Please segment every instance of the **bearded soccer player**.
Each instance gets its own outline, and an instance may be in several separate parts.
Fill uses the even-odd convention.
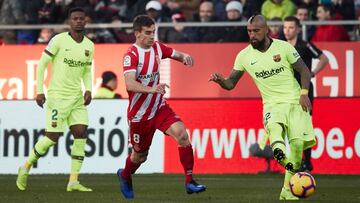
[[[275,160],[281,164],[286,170],[284,184],[280,194],[280,200],[294,200],[298,198],[293,196],[289,188],[289,181],[291,177],[300,167],[303,149],[309,148],[316,143],[310,115],[311,108],[311,104],[308,97],[308,90],[311,76],[308,69],[293,46],[287,42],[275,39],[272,39],[267,36],[268,28],[265,18],[261,15],[255,15],[248,19],[247,29],[251,44],[241,51],[240,51],[236,58],[233,69],[229,77],[225,78],[220,73],[215,73],[210,76],[209,80],[217,83],[223,88],[229,90],[233,89],[246,70],[253,79],[257,86],[261,94],[263,102],[263,119],[266,132],[269,136]],[[288,136],[290,147],[290,153],[287,157],[285,153],[285,135]],[[300,73],[301,79],[301,89],[294,76],[294,70]]]
[[[70,32],[61,33],[53,37],[44,51],[39,62],[37,74],[37,93],[36,102],[41,108],[46,103],[46,129],[45,136],[40,139],[35,145],[24,165],[19,170],[16,184],[19,190],[26,190],[27,186],[27,180],[31,167],[41,156],[45,155],[48,150],[51,146],[55,145],[59,137],[63,134],[66,125],[68,125],[74,137],[71,153],[71,171],[69,180],[66,191],[80,191],[85,192],[93,190],[86,187],[79,183],[78,176],[84,159],[87,136],[88,115],[86,107],[91,101],[92,80],[91,71],[91,64],[93,59],[94,45],[88,38],[84,36],[85,20],[85,11],[81,8],[74,8],[69,11],[68,19],[69,17]],[[45,69],[50,61],[52,62],[52,72],[46,99],[43,88],[44,76]],[[81,81],[83,81],[85,88],[85,92],[83,96]]]
[[[142,163],[146,161],[149,149],[156,129],[174,138],[178,144],[180,160],[184,170],[185,176],[185,190],[189,194],[202,192],[206,190],[206,186],[196,183],[193,178],[193,166],[194,164],[193,151],[186,129],[182,121],[173,111],[166,102],[163,96],[166,92],[168,85],[160,82],[160,75],[159,71],[161,59],[170,58],[183,63],[184,65],[193,66],[193,59],[190,55],[175,50],[157,41],[154,41],[155,27],[155,23],[153,19],[145,15],[139,15],[134,19],[133,26],[136,42],[128,50],[124,55],[123,64],[124,73],[126,88],[129,95],[128,120],[130,131],[129,137],[132,145],[132,151],[126,160],[125,168],[117,171],[118,178],[120,183],[120,189],[123,195],[127,199],[135,198],[132,183],[132,176]]]

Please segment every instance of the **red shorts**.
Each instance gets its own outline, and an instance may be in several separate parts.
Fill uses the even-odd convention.
[[[174,112],[169,106],[168,103],[160,108],[153,118],[149,120],[145,121],[137,122],[130,122],[129,125],[130,131],[129,138],[133,148],[135,152],[142,153],[148,151],[152,142],[153,136],[156,130],[157,129],[165,133],[165,132],[172,124],[181,120]]]

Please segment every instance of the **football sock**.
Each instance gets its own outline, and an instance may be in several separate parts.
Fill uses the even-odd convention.
[[[189,146],[182,147],[178,147],[179,153],[180,161],[184,169],[185,177],[185,182],[188,183],[193,179],[192,174],[193,176],[193,169],[194,163],[193,150],[191,145],[187,145]]]
[[[300,168],[302,158],[303,144],[303,140],[299,139],[295,139],[290,141],[290,154],[289,158],[291,163],[292,161],[295,170],[301,169]],[[285,188],[289,188],[289,183],[290,179],[294,174],[293,172],[287,171],[285,173],[284,186]]]
[[[285,175],[283,187],[288,189],[289,187],[290,189],[289,182],[291,178],[294,174],[295,173],[287,170],[285,171]]]
[[[25,163],[24,168],[29,171],[32,165],[37,162],[37,160],[47,152],[50,147],[56,144],[56,143],[46,136],[45,136],[38,140],[30,154],[26,162]]]
[[[281,149],[285,154],[285,144],[283,134],[283,130],[282,126],[278,123],[271,123],[269,124],[268,125],[266,130],[268,131],[266,133],[269,135],[270,139],[271,146],[273,151],[277,148]]]
[[[133,163],[135,162],[131,161],[131,155],[129,155],[126,160],[126,164],[124,169],[121,175],[122,175],[125,180],[130,180],[131,178],[131,174],[134,174],[138,168],[139,168],[141,164]]]
[[[74,140],[71,152],[71,160],[72,158],[71,165],[71,171],[69,179],[69,182],[77,181],[78,179],[78,175],[80,171],[84,159],[85,153],[85,151],[86,139],[74,139]]]

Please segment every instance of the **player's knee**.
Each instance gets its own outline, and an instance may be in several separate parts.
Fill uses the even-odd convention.
[[[180,131],[179,129],[178,136],[178,144],[181,146],[188,146],[190,144],[189,137],[185,129],[181,129]]]
[[[134,163],[138,164],[142,164],[143,163],[147,160],[148,152],[140,153],[134,153],[134,151],[131,155],[131,159]]]
[[[267,133],[269,134],[270,138],[271,139],[274,135],[277,136],[281,136],[283,130],[282,126],[278,123],[269,123],[266,127]]]
[[[75,125],[70,127],[71,132],[75,138],[82,139],[88,138],[87,137],[87,127],[84,125]]]
[[[299,139],[293,139],[295,140],[291,140],[289,143],[291,148],[293,152],[298,154],[302,154],[303,148],[303,140]]]

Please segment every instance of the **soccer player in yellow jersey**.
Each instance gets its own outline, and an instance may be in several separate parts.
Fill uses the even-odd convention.
[[[70,28],[70,32],[61,33],[53,37],[44,51],[39,61],[37,75],[37,93],[36,102],[41,108],[46,103],[45,107],[46,111],[46,129],[45,136],[40,139],[35,145],[24,165],[19,170],[16,184],[19,190],[26,190],[27,184],[27,178],[32,165],[42,156],[47,152],[49,148],[55,144],[64,131],[66,125],[69,126],[70,130],[74,137],[71,153],[71,171],[69,181],[67,187],[67,191],[93,191],[90,189],[80,184],[78,180],[78,175],[84,159],[87,136],[88,115],[86,107],[91,101],[92,80],[91,71],[91,64],[93,59],[94,45],[88,38],[84,36],[85,20],[85,11],[81,8],[71,8],[68,15]],[[44,74],[47,65],[51,60],[52,66],[51,78],[47,94],[47,101],[43,90]],[[85,94],[82,90],[81,81],[83,81],[85,88]]]
[[[269,135],[274,157],[286,170],[284,184],[280,194],[280,200],[294,200],[298,198],[291,194],[289,187],[289,181],[291,177],[300,167],[303,149],[305,149],[315,145],[315,137],[310,115],[311,105],[308,96],[308,90],[311,76],[309,70],[293,46],[287,42],[275,39],[272,39],[267,36],[268,28],[265,18],[260,15],[255,15],[248,19],[247,29],[250,40],[250,44],[237,55],[232,72],[229,77],[225,78],[220,74],[216,73],[212,74],[209,80],[217,83],[223,88],[229,90],[233,89],[245,71],[248,72],[255,82],[261,94],[263,102],[263,120],[267,135]],[[290,154],[285,156],[285,135],[288,136],[290,147]],[[300,73],[301,79],[301,88],[294,76],[294,70]]]

